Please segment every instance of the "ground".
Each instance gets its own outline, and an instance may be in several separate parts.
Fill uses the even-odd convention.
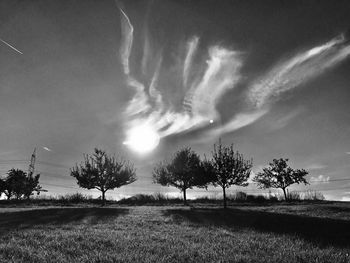
[[[350,262],[350,203],[316,203],[314,204],[235,205],[226,210],[215,206],[195,204],[194,207],[174,206],[146,206],[70,207],[0,207],[0,262]]]

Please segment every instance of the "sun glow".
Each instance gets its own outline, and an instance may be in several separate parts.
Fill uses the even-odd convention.
[[[153,128],[148,125],[141,125],[133,128],[129,130],[127,136],[127,140],[123,143],[125,144],[133,150],[139,153],[145,153],[149,152],[153,150],[158,146],[160,139],[159,135],[158,134]]]

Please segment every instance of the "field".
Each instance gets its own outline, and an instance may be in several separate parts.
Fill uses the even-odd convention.
[[[167,206],[124,206],[112,205],[104,207],[91,206],[79,207],[0,207],[0,262],[7,262],[350,262],[350,203],[341,203],[319,202],[321,203],[277,204],[270,205],[236,204],[225,210],[209,204],[203,205],[199,204],[189,207],[179,205]]]

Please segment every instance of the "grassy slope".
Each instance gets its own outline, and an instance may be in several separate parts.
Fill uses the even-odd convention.
[[[174,207],[152,207],[148,206],[99,208],[95,207],[79,208],[55,208],[20,210],[14,208],[4,210],[0,208],[0,262],[18,261],[27,262],[220,262],[350,262],[350,204],[312,204],[306,205],[236,206],[226,211],[217,208],[201,207],[194,208]]]

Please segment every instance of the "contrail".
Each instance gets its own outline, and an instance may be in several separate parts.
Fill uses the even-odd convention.
[[[51,152],[53,151],[49,148],[44,146],[42,146],[43,149],[47,151]]]
[[[129,75],[130,71],[129,64],[129,59],[131,51],[133,40],[133,32],[134,30],[132,25],[128,17],[124,11],[120,8],[119,9],[122,14],[122,21],[121,19],[122,25],[122,35],[123,39],[122,44],[120,50],[122,62],[124,69],[124,73]]]
[[[20,54],[24,55],[23,54],[23,53],[8,43],[0,38],[0,41],[12,49]]]

